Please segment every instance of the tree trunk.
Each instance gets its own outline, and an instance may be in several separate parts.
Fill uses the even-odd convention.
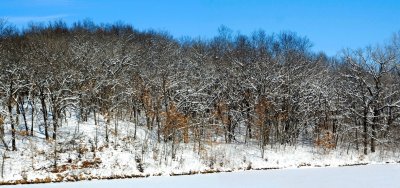
[[[375,152],[376,150],[377,128],[378,120],[378,116],[380,115],[378,110],[374,110],[374,114],[372,126],[372,130],[371,147],[371,152]]]
[[[358,134],[358,125],[357,121],[355,122],[356,124],[355,136],[356,150],[359,151],[359,147]]]
[[[118,118],[119,112],[120,114],[119,110],[117,110],[115,115],[114,124],[114,131],[115,135],[114,139],[115,139],[114,141],[115,145],[114,145],[116,149],[117,145],[118,131],[118,120],[119,122]]]
[[[30,101],[31,109],[31,134],[29,135],[33,136],[33,132],[34,122],[34,101],[32,100]]]
[[[3,138],[5,133],[4,126],[4,122],[5,118],[3,118],[3,117],[0,113],[0,134],[1,138]]]
[[[367,155],[368,153],[368,141],[367,126],[367,116],[368,112],[366,108],[364,111],[363,124],[363,140],[364,150],[364,154]]]
[[[175,159],[176,155],[175,157],[175,135],[176,129],[174,128],[176,127],[172,128],[172,144],[171,148],[172,152],[171,150],[172,159]]]
[[[159,114],[159,103],[157,99],[156,117],[157,131],[157,142],[160,143],[161,139],[161,124]]]
[[[110,119],[108,114],[104,117],[106,118],[105,133],[105,137],[107,144],[109,142],[108,127],[110,123]]]
[[[247,120],[246,125],[247,123],[246,130],[245,143],[247,143],[249,138],[250,141],[252,139],[251,122],[250,109],[250,105],[248,101],[246,100],[243,102],[245,103],[246,111],[246,118]]]
[[[98,124],[96,116],[96,111],[94,108],[93,112],[93,116],[96,127]]]
[[[18,102],[17,100],[16,102],[16,106],[15,104],[16,110],[15,124],[16,128],[19,128],[20,122],[19,120],[20,116],[20,111]],[[17,99],[18,100],[18,96]]]
[[[22,114],[24,122],[25,127],[27,134],[29,131],[29,129],[27,124],[26,113],[24,107],[24,102],[23,97],[20,96],[19,98],[20,112]]]
[[[232,141],[233,132],[232,127],[232,123],[231,118],[230,111],[228,111],[228,119],[227,123],[226,127],[227,125],[227,131],[226,129],[227,133],[227,143],[231,143]]]
[[[45,100],[45,96],[41,88],[40,94],[40,98],[42,107],[43,119],[44,121],[45,135],[46,140],[49,140],[48,129],[47,121],[48,119],[47,120],[48,117],[46,104]]]
[[[6,149],[7,150],[8,150],[8,146],[4,139],[4,133],[5,135],[4,128],[4,122],[5,118],[4,117],[0,115],[0,138]]]
[[[134,130],[135,128],[134,133],[134,139],[136,139],[137,130],[138,118],[138,110],[135,106],[134,111],[135,115],[134,113],[135,118],[134,116],[135,121],[135,125]]]
[[[58,125],[58,107],[55,105],[53,108],[53,139],[56,140],[56,137]]]
[[[16,151],[17,150],[16,145],[16,132],[14,123],[12,113],[12,108],[11,99],[12,101],[11,96],[9,100],[8,107],[9,115],[11,128],[12,138],[12,151]]]
[[[375,140],[377,135],[376,132],[376,126],[374,123],[372,126],[372,131],[371,146],[371,151],[373,154],[376,150],[376,144]]]
[[[266,123],[264,119],[262,121],[260,133],[261,147],[261,158],[264,158],[265,144],[265,123]]]

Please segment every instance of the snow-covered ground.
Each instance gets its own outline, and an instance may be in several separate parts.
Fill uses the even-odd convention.
[[[37,187],[50,188],[55,187],[59,188],[86,187],[86,188],[93,187],[100,188],[105,187],[132,188],[150,187],[154,188],[161,187],[166,188],[170,187],[177,188],[205,188],[203,187],[211,188],[216,187],[239,188],[247,187],[256,188],[263,188],[267,187],[274,188],[287,188],[291,187],[302,188],[345,188],[349,187],[354,188],[396,188],[400,187],[400,164],[386,164],[384,165],[373,165],[345,167],[311,168],[300,168],[277,170],[247,171],[242,171],[227,173],[222,173],[186,176],[178,176],[168,177],[164,176],[144,178],[116,180],[101,180],[61,183],[26,185],[8,186],[14,188],[26,187],[33,188]]]
[[[248,144],[240,143],[226,144],[222,142],[211,142],[205,141],[202,145],[200,151],[196,143],[191,142],[187,144],[181,143],[176,146],[176,157],[172,160],[171,153],[171,143],[157,142],[156,135],[147,130],[145,126],[141,125],[137,126],[137,136],[134,140],[135,125],[130,120],[122,120],[110,123],[110,143],[105,142],[104,120],[100,120],[96,127],[93,118],[86,122],[78,122],[72,114],[62,125],[59,129],[56,149],[53,141],[45,141],[42,129],[35,129],[35,137],[18,135],[17,143],[18,151],[6,151],[0,147],[0,155],[1,167],[5,169],[0,178],[0,184],[12,184],[42,182],[59,182],[83,180],[118,178],[141,176],[167,176],[179,174],[193,174],[212,171],[240,171],[246,169],[274,168],[321,167],[335,167],[350,164],[366,163],[371,164],[398,163],[400,159],[400,154],[383,150],[366,156],[354,150],[338,149],[330,151],[325,151],[305,145],[292,146],[268,145],[265,152],[265,158],[261,157],[260,149],[256,143]],[[138,182],[146,181],[159,178],[150,178],[148,179],[138,180]],[[57,169],[53,168],[55,158],[57,163]],[[8,133],[5,140],[11,140]],[[286,173],[296,173],[295,169]],[[318,173],[319,169],[309,171]],[[260,174],[267,174],[272,172],[267,171]],[[38,125],[42,121],[37,118]],[[54,155],[55,148],[58,154]],[[257,174],[261,172],[249,172]],[[215,177],[226,175],[222,174]],[[5,156],[3,165],[3,156]]]

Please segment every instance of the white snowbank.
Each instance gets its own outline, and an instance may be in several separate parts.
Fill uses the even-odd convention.
[[[387,164],[385,165],[375,165],[344,167],[314,168],[303,168],[276,170],[254,171],[243,171],[228,173],[206,174],[202,175],[180,176],[174,176],[170,177],[164,176],[134,179],[114,180],[105,180],[85,181],[69,183],[61,183],[9,186],[14,188],[25,187],[33,188],[38,187],[48,188],[55,187],[59,188],[86,187],[86,188],[93,187],[100,188],[104,187],[133,188],[150,187],[154,188],[161,187],[166,188],[170,187],[177,188],[211,188],[216,187],[239,188],[247,187],[250,188],[263,188],[267,187],[276,188],[286,188],[290,187],[303,188],[344,188],[348,187],[355,188],[398,188],[400,185],[400,164]]]

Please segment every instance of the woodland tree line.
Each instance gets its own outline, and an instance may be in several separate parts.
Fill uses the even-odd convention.
[[[135,30],[132,26],[120,23],[98,25],[88,20],[77,22],[68,27],[64,21],[57,21],[46,24],[30,24],[21,31],[2,19],[0,23],[0,101],[1,105],[0,128],[1,147],[12,150],[17,150],[18,135],[34,136],[34,127],[43,126],[45,139],[57,140],[57,131],[66,115],[66,111],[71,110],[79,114],[79,122],[102,115],[106,123],[98,129],[105,134],[105,141],[109,142],[110,122],[120,117],[125,117],[139,126],[144,126],[156,136],[157,142],[169,142],[173,148],[175,144],[213,142],[257,144],[263,151],[267,145],[273,147],[279,145],[305,145],[330,149],[356,149],[366,154],[380,150],[399,151],[400,129],[400,33],[395,34],[386,44],[356,50],[346,49],[335,57],[329,57],[322,53],[313,53],[311,41],[292,32],[284,32],[268,35],[265,31],[259,30],[250,35],[236,34],[226,27],[220,26],[218,35],[210,39],[185,38],[178,40],[164,32]],[[35,125],[33,117],[29,117],[34,109],[39,109],[44,124]],[[11,134],[11,143],[5,139],[5,134]]]

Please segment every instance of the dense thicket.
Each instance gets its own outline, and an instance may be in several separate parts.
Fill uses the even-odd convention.
[[[225,27],[221,27],[217,36],[209,40],[197,39],[177,40],[165,33],[152,31],[137,31],[129,25],[118,23],[111,25],[97,25],[89,21],[78,22],[69,27],[61,20],[46,25],[32,24],[20,32],[2,20],[0,26],[0,89],[1,115],[0,119],[2,146],[16,151],[16,133],[33,136],[35,126],[43,126],[46,139],[57,140],[57,130],[68,110],[76,112],[80,121],[86,121],[90,118],[104,117],[106,123],[99,128],[106,133],[105,140],[109,141],[110,122],[119,117],[127,117],[138,126],[146,126],[156,137],[158,141],[171,143],[173,149],[176,143],[202,143],[212,141],[222,141],[228,143],[238,143],[257,144],[263,152],[265,146],[290,145],[302,144],[329,149],[337,148],[356,149],[367,153],[379,150],[398,150],[400,135],[400,34],[396,34],[389,44],[357,50],[345,50],[338,57],[332,58],[320,53],[312,53],[310,40],[290,32],[268,35],[263,31],[257,31],[249,36],[234,33]],[[39,109],[44,124],[34,125],[29,110]],[[4,140],[4,126],[10,126],[12,141]]]

